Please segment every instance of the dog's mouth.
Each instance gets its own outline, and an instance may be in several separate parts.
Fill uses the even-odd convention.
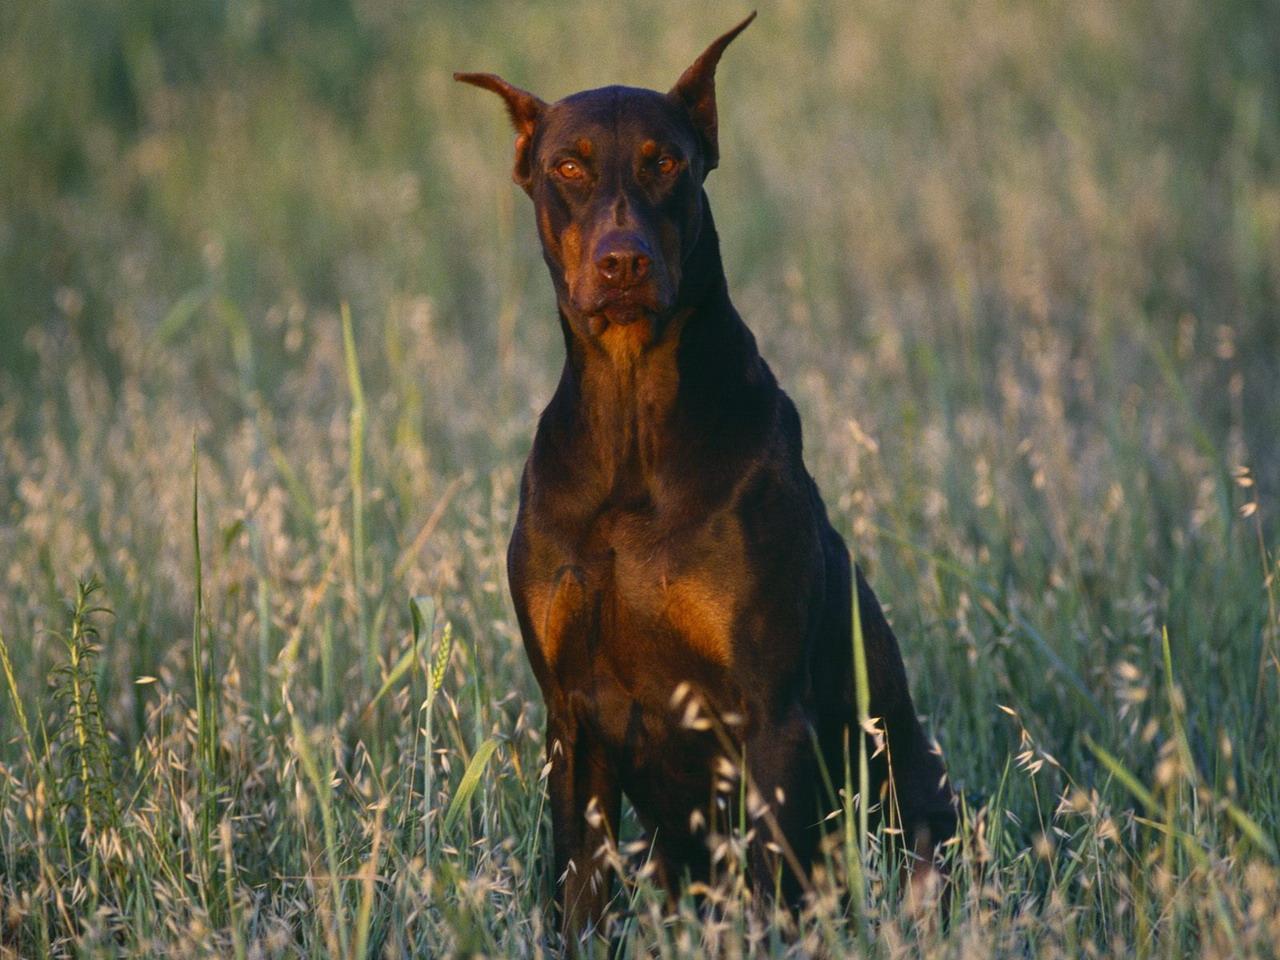
[[[609,324],[620,326],[626,326],[642,319],[659,317],[669,309],[653,289],[634,288],[627,290],[611,290],[600,295],[583,308],[581,312],[590,318],[601,318]]]
[[[622,303],[608,305],[599,311],[599,315],[604,317],[609,323],[620,326],[625,326],[644,318],[656,312],[650,308],[639,304]]]

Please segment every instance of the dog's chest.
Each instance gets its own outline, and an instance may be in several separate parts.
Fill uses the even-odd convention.
[[[742,698],[733,677],[734,635],[748,588],[743,538],[738,521],[727,513],[674,531],[651,511],[604,512],[586,535],[577,554],[575,585],[566,592],[584,605],[585,616],[575,625],[570,617],[560,621],[566,628],[558,636],[548,632],[547,641],[555,647],[560,684],[605,741],[616,744],[641,767],[687,751],[691,734],[673,697],[684,684],[714,713],[739,712]]]
[[[719,666],[729,666],[733,653],[732,633],[742,593],[748,587],[743,539],[738,520],[726,513],[674,530],[659,517],[621,512],[605,521],[597,536],[590,538],[586,561],[589,579],[596,583],[601,607],[600,639],[605,649],[625,656],[639,651],[657,658],[687,652]]]
[[[741,524],[729,509],[692,522],[681,522],[651,504],[631,509],[615,508],[594,511],[590,519],[573,527],[574,537],[548,537],[521,589],[542,655],[565,687],[588,689],[606,682],[634,691],[671,685],[691,676],[707,678],[727,672],[733,662],[735,625],[751,585]]]

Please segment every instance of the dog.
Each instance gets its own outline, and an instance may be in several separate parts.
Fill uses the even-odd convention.
[[[708,46],[667,93],[619,86],[588,90],[550,104],[490,73],[457,73],[454,78],[501,96],[516,131],[513,179],[532,199],[542,251],[555,291],[566,356],[557,388],[543,412],[521,480],[518,514],[508,553],[509,586],[528,658],[545,701],[550,811],[562,930],[569,940],[601,924],[611,893],[604,855],[615,840],[624,793],[649,834],[657,875],[674,897],[684,880],[708,882],[713,873],[708,838],[746,813],[750,826],[747,865],[754,889],[799,902],[807,889],[825,815],[837,805],[830,788],[866,749],[876,798],[891,776],[893,814],[926,873],[937,846],[955,830],[955,805],[941,758],[926,739],[915,712],[896,639],[860,569],[856,571],[803,461],[800,421],[730,299],[704,180],[719,163],[715,70],[725,49],[755,18],[754,13]],[[855,581],[870,692],[868,715],[879,719],[888,748],[876,750],[858,724],[852,632]]]

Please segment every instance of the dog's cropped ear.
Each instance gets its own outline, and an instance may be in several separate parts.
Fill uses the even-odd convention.
[[[495,74],[487,73],[464,73],[458,72],[453,74],[454,80],[492,91],[503,98],[517,135],[515,146],[515,157],[512,176],[516,183],[529,190],[532,173],[530,157],[530,146],[536,125],[547,104],[533,94],[512,85]]]
[[[713,42],[683,73],[669,95],[685,106],[703,139],[706,163],[705,173],[718,166],[718,127],[715,94],[715,72],[719,61],[725,49],[757,16],[754,10],[748,17]]]

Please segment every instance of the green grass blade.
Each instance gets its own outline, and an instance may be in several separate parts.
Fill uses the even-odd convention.
[[[349,305],[344,302],[341,307],[343,342],[347,376],[351,402],[350,421],[350,480],[352,511],[352,565],[356,604],[357,626],[357,648],[366,652],[365,669],[365,682],[370,685],[377,671],[378,650],[368,634],[365,590],[364,468],[365,402]]]
[[[447,834],[463,813],[469,808],[472,797],[479,784],[484,771],[499,745],[499,741],[492,737],[485,740],[477,750],[467,767],[446,813],[442,830]]]
[[[410,649],[405,652],[393,667],[386,679],[364,710],[362,715],[364,719],[368,718],[378,703],[410,669],[420,655],[423,646],[429,639],[434,628],[435,614],[434,600],[429,597],[414,597],[410,604],[414,638]]]
[[[1153,793],[1139,781],[1117,758],[1093,740],[1089,735],[1085,734],[1083,738],[1085,744],[1106,769],[1148,809],[1154,812],[1160,812],[1161,808]]]

